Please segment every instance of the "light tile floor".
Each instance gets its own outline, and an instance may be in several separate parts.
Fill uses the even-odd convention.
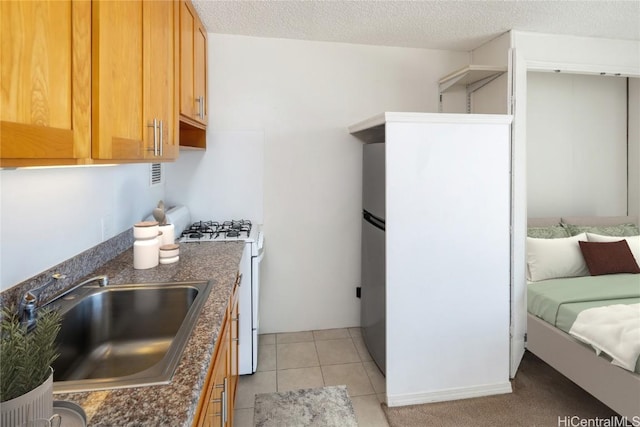
[[[362,339],[360,327],[338,329],[259,335],[259,360],[256,374],[240,376],[235,405],[234,427],[253,427],[254,400],[256,394],[304,388],[310,388],[334,385],[346,385],[357,417],[360,427],[389,427],[380,405],[385,399],[385,379],[371,358]]]

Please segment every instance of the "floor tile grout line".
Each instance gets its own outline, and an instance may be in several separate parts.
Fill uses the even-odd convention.
[[[321,373],[323,387],[327,386],[326,385],[323,372],[322,369],[322,365],[320,359],[316,342],[315,337],[315,335],[313,335],[314,337],[314,342],[313,340],[317,361],[318,359],[318,364],[320,371],[320,375]]]

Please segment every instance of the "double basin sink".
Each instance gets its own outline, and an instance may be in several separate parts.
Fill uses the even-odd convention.
[[[210,282],[176,282],[169,283],[113,285],[105,287],[87,285],[51,304],[51,308],[58,310],[63,315],[60,333],[57,338],[59,356],[54,365],[54,392],[74,392],[169,383],[212,287]]]

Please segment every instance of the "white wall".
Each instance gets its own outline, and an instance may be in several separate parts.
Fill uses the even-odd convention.
[[[359,325],[359,300],[354,296],[360,277],[361,143],[347,132],[347,126],[382,111],[437,111],[437,79],[453,70],[469,63],[468,53],[235,36],[231,35],[209,34],[209,130],[216,132],[260,131],[264,138],[264,210],[265,256],[262,266],[262,275],[260,332],[285,332]],[[232,183],[190,179],[190,185],[204,188]],[[198,168],[206,168],[215,161],[208,155],[194,154]],[[180,189],[170,185],[171,200],[180,202]],[[234,163],[238,169],[244,167],[240,158]],[[178,169],[186,157],[177,161]],[[216,201],[210,200],[212,212]]]
[[[262,131],[222,131],[208,130],[207,135],[207,151],[182,150],[178,161],[166,165],[165,169],[167,173],[166,196],[169,204],[183,204],[189,208],[193,220],[214,220],[219,221],[243,219],[251,220],[255,224],[264,223],[263,204],[264,164],[264,135]]]
[[[122,232],[147,215],[164,195],[164,186],[149,187],[149,164],[137,164],[106,167],[88,167],[0,170],[1,201],[0,212],[0,289],[5,290]]]
[[[528,212],[530,217],[561,216],[582,216],[597,215],[604,216],[627,215],[627,114],[626,79],[619,77],[531,72],[528,74],[527,117],[527,152]]]

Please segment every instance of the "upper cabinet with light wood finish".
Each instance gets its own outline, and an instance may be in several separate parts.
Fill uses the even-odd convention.
[[[205,132],[208,119],[207,90],[207,33],[192,4],[189,0],[182,0],[180,4],[180,126],[180,145],[198,148],[206,148]]]
[[[148,12],[147,24],[145,32],[146,39],[145,46],[145,59],[144,63],[147,67],[144,74],[149,77],[146,86],[148,96],[144,104],[150,107],[145,117],[156,117],[163,122],[159,126],[160,132],[158,146],[159,151],[158,156],[164,159],[177,159],[179,148],[179,58],[179,2],[175,1],[150,2],[145,0],[144,5]],[[148,151],[148,157],[153,159],[152,152]]]
[[[0,167],[105,163],[157,162],[175,159],[178,155],[179,47],[179,2],[174,0],[113,2],[95,1],[70,1],[0,2],[0,19],[3,29],[0,33],[1,56]]]
[[[90,163],[91,149],[91,3],[67,1],[1,1],[0,6],[0,56],[2,60],[0,64],[0,166],[5,167],[35,165],[54,165]]]
[[[93,133],[92,158],[102,160],[143,160],[160,161],[177,157],[177,56],[176,32],[178,15],[178,2],[161,0],[152,2],[142,1],[129,1],[125,2],[99,1],[93,3],[93,69]]]

